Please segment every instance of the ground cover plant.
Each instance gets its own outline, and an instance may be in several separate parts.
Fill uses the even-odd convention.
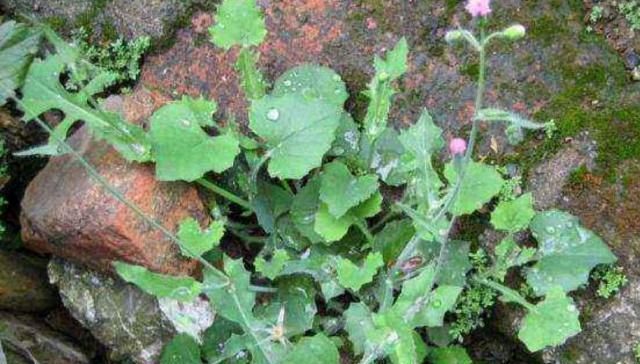
[[[291,69],[269,84],[258,67],[258,46],[267,35],[264,19],[254,0],[224,0],[217,9],[215,25],[210,28],[211,42],[224,49],[238,48],[236,67],[248,105],[248,131],[232,120],[218,121],[212,118],[219,107],[214,100],[186,96],[155,111],[146,130],[102,109],[97,97],[119,79],[117,73],[86,61],[81,49],[68,45],[46,26],[31,28],[8,21],[0,29],[0,51],[17,66],[0,75],[3,96],[24,112],[24,120],[37,123],[51,133],[48,144],[22,152],[23,156],[73,154],[107,190],[176,243],[184,256],[198,260],[204,269],[202,279],[162,275],[121,261],[113,265],[121,277],[160,299],[190,303],[204,295],[217,315],[212,326],[206,329],[182,316],[181,332],[164,349],[161,363],[330,363],[349,362],[436,363],[471,362],[459,341],[482,320],[478,315],[498,298],[526,310],[517,334],[531,352],[560,344],[580,332],[579,312],[569,293],[587,284],[592,268],[617,260],[601,239],[570,214],[558,210],[534,211],[532,193],[516,194],[513,181],[506,180],[499,167],[474,159],[480,123],[504,123],[509,142],[520,143],[526,130],[545,134],[554,124],[540,124],[484,103],[485,83],[490,74],[486,54],[493,44],[519,41],[526,33],[521,24],[493,30],[489,0],[468,1],[469,29],[452,29],[442,41],[478,56],[479,66],[474,114],[468,136],[446,139],[426,108],[414,125],[398,131],[388,120],[397,80],[407,71],[408,43],[403,37],[382,57],[374,56],[375,73],[364,92],[370,100],[363,120],[354,120],[343,108],[349,95],[339,74],[326,67],[306,63]],[[157,180],[194,182],[218,196],[211,204],[214,222],[202,227],[192,218],[182,222],[174,235],[172,228],[151,219],[100,177],[64,140],[77,121],[83,121],[96,138],[105,139],[131,163],[154,163]],[[504,237],[493,251],[486,251],[460,239],[461,217],[480,211],[490,211],[490,227]],[[246,246],[251,256],[233,258],[219,244],[225,238]],[[56,51],[32,61],[35,41],[41,34]],[[51,109],[62,110],[65,118],[53,129],[38,117]],[[518,272],[527,283],[527,296],[508,284],[508,272]]]

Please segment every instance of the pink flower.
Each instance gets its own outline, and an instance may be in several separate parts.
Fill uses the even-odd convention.
[[[460,138],[455,138],[450,141],[449,146],[449,150],[451,154],[455,156],[457,155],[461,155],[465,153],[467,146],[467,144],[465,140]]]
[[[473,17],[486,16],[491,13],[491,9],[489,5],[490,0],[468,0],[467,4],[465,8]]]

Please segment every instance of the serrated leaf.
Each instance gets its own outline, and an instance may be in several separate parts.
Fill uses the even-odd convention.
[[[190,336],[186,334],[179,334],[174,337],[163,349],[160,361],[160,364],[202,364],[200,348],[197,342]]]
[[[216,24],[208,29],[213,43],[221,48],[228,49],[236,45],[240,45],[244,47],[260,45],[267,33],[264,20],[260,10],[256,4],[256,0],[225,0],[218,6],[215,18]]]
[[[356,177],[351,174],[347,166],[337,160],[324,166],[323,172],[321,176],[320,200],[324,202],[328,208],[329,212],[336,218],[340,218],[350,209],[361,203],[373,195],[378,189],[378,183],[376,175],[367,175]]]
[[[268,168],[269,174],[273,177],[284,179],[299,179],[303,177],[311,170],[321,165],[323,156],[331,147],[342,112],[341,108],[320,99],[308,99],[299,94],[286,94],[282,96],[267,96],[253,102],[251,106],[249,126],[253,132],[265,140],[269,149],[268,154],[270,158]]]
[[[385,59],[375,56],[374,63],[376,73],[368,85],[368,89],[364,94],[370,98],[370,100],[363,123],[366,133],[371,141],[375,140],[387,126],[388,115],[390,110],[392,97],[396,92],[391,85],[391,82],[401,76],[407,69],[407,64],[408,46],[405,38],[402,38],[393,49],[388,52]]]
[[[374,236],[373,249],[382,253],[385,262],[388,263],[396,260],[404,247],[415,234],[415,230],[410,219],[403,219],[386,223],[381,231]]]
[[[419,275],[404,282],[402,288],[400,295],[392,307],[392,311],[394,312],[412,327],[434,327],[443,325],[443,319],[446,312],[453,308],[462,289],[461,287],[442,285],[431,291],[427,289],[433,286],[436,272],[433,263],[423,269]]]
[[[503,121],[509,123],[510,125],[519,129],[532,129],[532,130],[545,128],[545,124],[536,123],[524,118],[519,115],[509,111],[492,108],[486,108],[478,111],[476,118],[477,120],[490,121]]]
[[[246,327],[247,324],[245,320],[248,317],[253,317],[252,312],[255,302],[255,293],[249,289],[250,283],[250,274],[244,267],[242,259],[234,260],[226,256],[224,258],[224,269],[230,281],[229,284],[222,286],[218,283],[217,278],[207,270],[205,269],[203,291],[209,298],[217,313],[227,319]],[[237,301],[230,298],[228,290],[232,290],[237,297]]]
[[[274,233],[277,219],[289,210],[293,200],[293,195],[288,191],[276,185],[259,180],[258,183],[258,192],[251,202],[259,224],[268,233]]]
[[[303,64],[290,69],[278,78],[271,93],[274,96],[281,96],[292,93],[297,93],[309,99],[319,99],[335,105],[341,109],[348,97],[346,86],[341,77],[333,70],[327,67],[310,64]]]
[[[442,129],[436,126],[427,110],[423,109],[422,113],[417,123],[413,125],[409,128],[401,131],[399,139],[406,151],[412,158],[410,162],[417,173],[418,178],[415,182],[416,197],[418,201],[424,201],[427,205],[427,207],[434,208],[438,199],[438,193],[442,186],[442,183],[438,175],[433,168],[432,161],[433,155],[441,150],[444,146],[444,141],[442,137]]]
[[[200,227],[199,223],[193,218],[189,217],[181,222],[179,227],[178,236],[180,242],[179,246],[183,255],[193,258],[201,257],[203,254],[212,249],[219,244],[220,240],[224,234],[224,223],[221,221],[213,221],[208,228],[203,231]]]
[[[495,276],[502,282],[507,273],[508,269],[528,263],[535,259],[536,249],[527,247],[521,249],[514,240],[513,236],[509,235],[502,240],[495,248]]]
[[[4,104],[8,98],[14,96],[14,90],[21,87],[34,55],[37,51],[40,40],[40,33],[25,25],[12,21],[8,21],[0,24],[0,106]]]
[[[393,364],[419,364],[418,355],[418,350],[414,336],[414,332],[411,327],[404,322],[402,318],[392,311],[381,314],[377,314],[373,316],[373,321],[376,326],[381,329],[367,334],[368,341],[377,342],[378,345],[386,346],[386,351]],[[383,334],[382,338],[380,338],[380,334]]]
[[[312,337],[304,337],[294,346],[293,350],[286,355],[281,362],[284,364],[298,364],[307,362],[317,364],[340,364],[340,355],[334,343],[327,337],[324,334],[320,333]]]
[[[257,258],[254,263],[255,265],[256,271],[260,273],[264,276],[272,280],[276,278],[282,271],[286,262],[290,259],[288,253],[284,250],[276,250],[272,255],[271,259],[268,262],[261,256]]]
[[[156,160],[156,178],[163,181],[173,181],[177,180],[194,181],[210,171],[221,173],[232,166],[236,157],[240,152],[238,140],[232,132],[213,137],[209,136],[202,128],[215,125],[211,118],[217,107],[215,102],[198,99],[183,97],[182,100],[168,104],[155,111],[151,118],[150,137]]]
[[[80,121],[84,121],[94,135],[107,141],[126,159],[132,161],[144,162],[151,160],[151,148],[146,135],[140,126],[126,123],[119,114],[107,112],[89,105],[89,99],[95,94],[101,91],[117,78],[111,73],[100,73],[83,88],[75,93],[68,92],[60,82],[60,77],[66,66],[61,55],[57,54],[47,57],[45,61],[37,59],[33,62],[25,79],[22,91],[23,95],[20,106],[25,113],[23,120],[29,121],[50,110],[57,109],[63,112],[65,117],[54,129],[47,145],[39,147],[20,153],[20,155],[32,155],[36,154],[51,155],[60,155],[63,151],[56,140],[65,140],[73,125]]]
[[[451,346],[447,347],[431,349],[428,354],[429,363],[434,364],[471,364],[473,363],[471,359],[468,355],[463,347],[459,346]]]
[[[364,285],[371,282],[376,274],[379,268],[383,266],[384,264],[381,254],[377,252],[368,254],[361,267],[357,265],[345,258],[340,258],[337,265],[337,274],[338,280],[341,285],[354,291],[357,291]]]
[[[566,295],[561,287],[557,286],[548,290],[547,295],[544,300],[536,305],[534,309],[530,310],[524,318],[517,337],[524,343],[531,352],[537,351],[549,346],[557,346],[562,344],[569,338],[579,333],[581,330],[579,319],[579,312],[571,298]]]
[[[527,281],[537,295],[543,295],[555,286],[561,286],[565,292],[569,292],[588,282],[589,272],[598,264],[611,264],[617,260],[603,241],[596,234],[580,225],[578,218],[567,213],[556,210],[551,210],[544,212],[538,213],[531,222],[530,228],[534,236],[539,241],[539,253],[543,256],[534,266],[526,271]]]
[[[160,298],[171,298],[183,302],[192,302],[202,291],[202,284],[191,277],[179,277],[160,274],[152,272],[141,266],[133,265],[121,262],[114,262],[113,264],[117,272],[124,281],[134,284],[147,293]]]
[[[533,197],[531,193],[527,193],[511,201],[503,201],[496,207],[491,216],[491,223],[496,229],[514,233],[526,229],[535,214],[533,207]]]
[[[238,55],[235,67],[240,76],[241,85],[247,98],[251,100],[255,100],[263,97],[266,93],[267,84],[264,80],[263,76],[257,66],[258,58],[259,58],[258,53],[247,48],[243,48]]]
[[[468,165],[464,178],[461,184],[457,198],[450,208],[450,212],[458,216],[471,213],[479,209],[499,193],[504,182],[500,174],[496,171],[495,167],[481,163],[470,161]],[[455,169],[452,163],[448,163],[445,167],[444,173],[451,186],[455,185],[458,178],[458,174]]]

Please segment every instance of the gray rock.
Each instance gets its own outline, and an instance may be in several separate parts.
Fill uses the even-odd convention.
[[[27,14],[41,20],[46,20],[55,18],[63,21],[68,24],[73,24],[81,16],[88,13],[94,5],[92,0],[5,0],[0,3],[0,9],[8,13],[23,14]]]
[[[61,334],[54,331],[42,323],[38,318],[26,315],[16,315],[6,312],[0,312],[0,325],[5,329],[0,333],[7,356],[7,363],[31,363],[36,361],[41,364],[90,364],[90,358],[84,353],[80,347]]]
[[[592,141],[587,132],[584,132],[570,142],[567,146],[563,148],[553,156],[534,168],[529,177],[527,183],[527,190],[530,190],[534,196],[534,204],[536,209],[541,210],[548,209],[556,205],[562,195],[562,191],[567,183],[572,172],[585,165],[588,169],[593,168],[597,154],[594,141]]]
[[[56,305],[59,301],[56,293],[52,286],[48,282],[46,270],[46,260],[30,256],[15,252],[9,252],[0,250],[0,309],[6,310],[28,312],[37,312],[44,311]]]
[[[49,266],[49,274],[51,281],[57,285],[64,304],[73,316],[84,326],[104,345],[110,350],[110,355],[113,360],[120,360],[130,357],[135,363],[146,364],[156,363],[163,346],[174,334],[174,330],[160,310],[156,298],[145,293],[134,286],[117,279],[97,273],[54,257]]]
[[[190,9],[190,1],[180,0],[138,0],[134,1],[126,0],[110,0],[104,8],[104,15],[115,28],[118,34],[128,39],[132,39],[143,36],[148,36],[154,39],[160,39],[164,38],[171,33],[176,22],[182,18],[188,16]]]

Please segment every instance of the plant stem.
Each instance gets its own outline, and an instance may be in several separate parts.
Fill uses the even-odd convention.
[[[253,211],[251,204],[246,200],[234,194],[219,186],[214,183],[203,178],[201,178],[195,181],[200,185],[218,195],[250,211]]]
[[[374,237],[373,236],[363,221],[357,221],[354,225],[359,229],[365,237],[369,246],[372,246],[373,244]]]

